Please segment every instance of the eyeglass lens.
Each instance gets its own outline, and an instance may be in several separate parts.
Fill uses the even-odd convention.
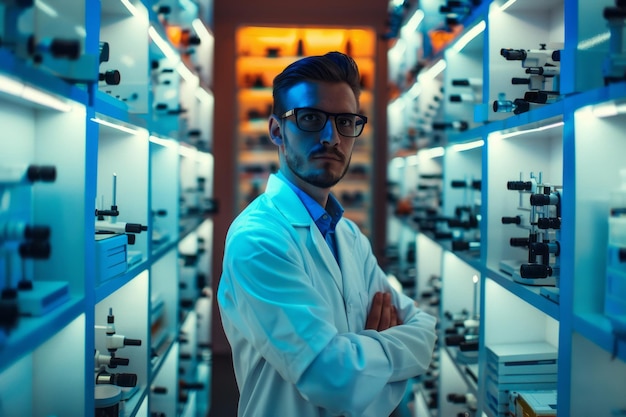
[[[318,132],[323,129],[327,122],[329,115],[321,111],[313,109],[298,109],[296,112],[296,121],[299,128],[306,131],[314,132]],[[349,137],[356,137],[361,133],[364,127],[364,120],[358,115],[348,113],[346,114],[339,114],[335,116],[335,123],[337,130],[341,135]]]

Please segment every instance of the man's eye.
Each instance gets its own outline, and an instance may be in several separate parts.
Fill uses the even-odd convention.
[[[338,121],[339,125],[348,127],[353,126],[354,123],[352,118],[347,118],[343,117],[345,118],[338,118]]]
[[[301,116],[301,120],[305,121],[306,122],[313,122],[321,120],[321,116],[319,114],[315,113],[306,113]]]

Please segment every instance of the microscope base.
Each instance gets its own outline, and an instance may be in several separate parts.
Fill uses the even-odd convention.
[[[33,288],[28,290],[18,290],[18,307],[21,315],[30,316],[42,316],[70,299],[69,286],[67,282],[51,281],[52,282],[42,281],[32,281]]]
[[[512,276],[513,281],[526,285],[539,286],[550,286],[554,287],[556,284],[557,277],[535,278],[525,278],[521,277],[520,273],[520,269],[521,265],[528,263],[527,262],[516,260],[501,260],[499,266],[501,271],[506,273]]]
[[[501,271],[506,273],[510,275],[517,273],[519,274],[520,266],[524,263],[523,261],[515,260],[503,260],[499,262],[499,267]]]
[[[517,273],[512,274],[513,281],[526,285],[537,286],[549,286],[554,287],[556,284],[556,277],[536,278],[525,278],[521,277],[520,272],[515,272]]]

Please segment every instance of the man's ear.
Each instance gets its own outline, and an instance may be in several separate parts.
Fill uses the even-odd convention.
[[[269,119],[269,134],[272,141],[275,145],[279,146],[283,145],[282,134],[281,129],[281,125],[279,121],[275,115],[271,115]]]

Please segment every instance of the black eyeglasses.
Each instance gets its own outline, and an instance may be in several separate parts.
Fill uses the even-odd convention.
[[[367,117],[358,114],[350,113],[330,113],[319,109],[303,107],[304,108],[295,108],[284,113],[280,118],[286,118],[291,116],[295,116],[296,125],[300,129],[307,132],[319,132],[324,128],[330,116],[334,117],[337,130],[342,136],[349,137],[358,137],[362,132],[367,121]]]

